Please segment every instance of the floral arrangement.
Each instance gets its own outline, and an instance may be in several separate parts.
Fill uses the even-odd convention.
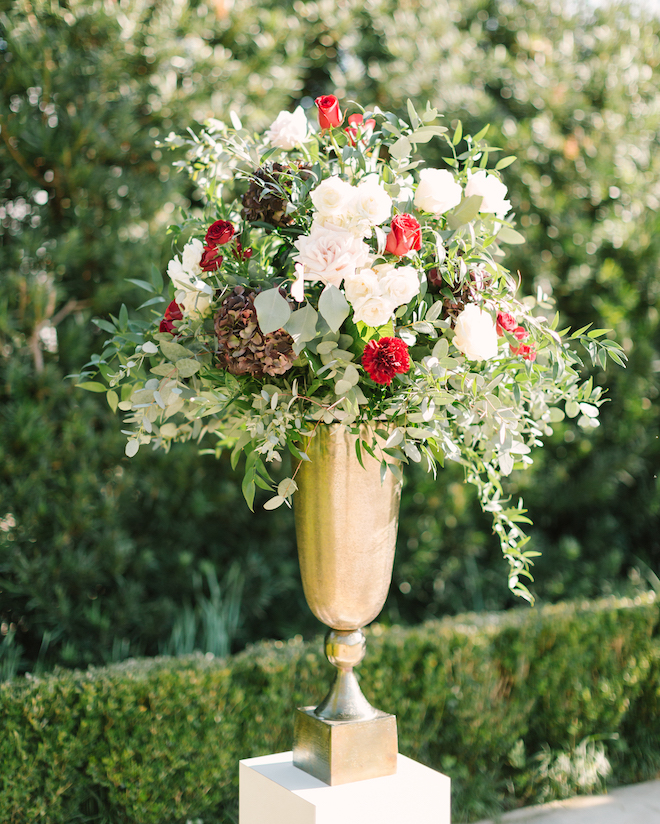
[[[583,343],[593,363],[624,362],[621,348],[600,329],[559,332],[547,295],[517,299],[518,280],[503,266],[506,244],[521,243],[500,172],[516,159],[508,156],[489,166],[499,150],[486,143],[487,127],[473,137],[438,124],[438,113],[429,104],[421,115],[408,103],[408,122],[376,107],[346,115],[335,95],[317,98],[318,123],[311,124],[302,108],[280,113],[264,135],[253,135],[232,112],[231,125],[215,120],[191,138],[169,137],[169,144],[189,150],[184,165],[206,199],[205,215],[189,215],[171,231],[182,247],[168,265],[167,298],[160,273],[132,281],[151,292],[152,321],[130,320],[124,306],[118,318],[96,322],[113,336],[83,374],[81,387],[106,392],[110,407],[126,412],[127,455],[133,456],[143,444],[169,449],[174,441],[213,439],[206,453],[231,449],[233,465],[245,456],[244,496],[252,508],[256,487],[273,488],[267,509],[290,503],[296,488],[296,471],[319,424],[339,424],[361,434],[356,452],[377,457],[383,470],[400,476],[402,463],[422,463],[432,472],[447,459],[463,464],[467,480],[477,485],[483,510],[490,512],[510,569],[509,587],[529,600],[526,584],[535,552],[525,549],[525,509],[506,500],[500,478],[533,462],[529,454],[566,414],[587,428],[596,426],[602,391],[580,377],[582,362],[572,344]],[[446,168],[428,168],[416,152],[433,139],[447,145]],[[274,485],[268,469],[290,451],[291,474]],[[106,384],[90,379],[99,372]]]

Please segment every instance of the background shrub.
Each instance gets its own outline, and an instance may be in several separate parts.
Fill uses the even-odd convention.
[[[408,6],[388,0],[222,2],[123,0],[110,8],[100,2],[13,0],[0,15],[0,561],[0,676],[23,670],[119,661],[131,655],[212,649],[217,636],[235,649],[252,639],[317,631],[300,593],[290,512],[248,514],[227,463],[197,456],[195,445],[181,446],[171,455],[150,454],[124,459],[120,425],[101,396],[85,395],[63,379],[84,364],[102,334],[89,322],[143,298],[127,278],[143,278],[153,264],[162,269],[172,251],[163,229],[181,206],[196,206],[196,193],[155,141],[210,115],[226,118],[232,106],[257,129],[269,124],[278,111],[332,90],[341,96],[403,112],[406,98],[434,105],[472,131],[490,120],[492,140],[520,158],[504,175],[527,243],[510,258],[527,292],[539,285],[555,293],[565,324],[611,326],[630,354],[630,367],[593,375],[611,389],[600,430],[586,433],[571,420],[558,426],[530,472],[510,478],[512,495],[522,491],[535,522],[533,544],[546,552],[537,565],[536,593],[546,601],[657,585],[660,568],[658,478],[658,219],[658,22],[627,6],[569,14],[553,0],[423,0]],[[495,542],[458,467],[447,467],[436,482],[411,468],[404,496],[395,580],[382,620],[414,622],[452,612],[512,605]]]
[[[653,597],[628,601],[609,601],[496,614],[467,615],[410,629],[372,627],[367,658],[360,669],[364,692],[376,706],[397,712],[401,752],[451,776],[453,784],[453,816],[456,821],[472,820],[521,804],[601,787],[610,770],[613,783],[651,778],[660,768],[658,605]],[[61,670],[51,675],[18,679],[0,686],[3,735],[0,739],[0,819],[15,824],[64,824],[73,821],[120,824],[178,824],[200,817],[205,824],[236,821],[238,759],[291,749],[293,708],[320,700],[331,678],[329,665],[322,659],[320,638],[308,645],[299,638],[289,642],[263,642],[230,659],[197,656],[136,660],[86,672]]]

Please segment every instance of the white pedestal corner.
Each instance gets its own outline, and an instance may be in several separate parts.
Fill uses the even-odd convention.
[[[450,824],[450,781],[448,777],[399,754],[396,774],[357,782],[330,786],[294,766],[291,751],[239,761],[239,824],[368,824],[375,822],[382,824]]]

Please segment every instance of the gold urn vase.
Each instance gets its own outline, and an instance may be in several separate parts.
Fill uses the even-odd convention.
[[[361,691],[353,669],[364,657],[366,643],[362,628],[376,618],[382,609],[390,586],[397,533],[401,485],[389,470],[381,481],[380,463],[362,450],[362,466],[356,455],[356,435],[352,435],[339,425],[319,426],[307,450],[310,460],[302,463],[296,478],[298,489],[294,497],[295,524],[302,581],[306,600],[314,615],[329,628],[325,641],[327,659],[337,668],[333,686],[318,707],[303,707],[296,710],[293,755],[295,765],[331,785],[388,775],[396,773],[397,753],[396,717],[371,706]]]

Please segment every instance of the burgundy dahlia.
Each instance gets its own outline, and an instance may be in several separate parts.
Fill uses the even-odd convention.
[[[380,384],[389,385],[396,374],[407,372],[410,368],[410,362],[407,345],[402,339],[394,337],[384,337],[378,340],[372,339],[365,348],[362,358],[362,364],[371,379]]]

